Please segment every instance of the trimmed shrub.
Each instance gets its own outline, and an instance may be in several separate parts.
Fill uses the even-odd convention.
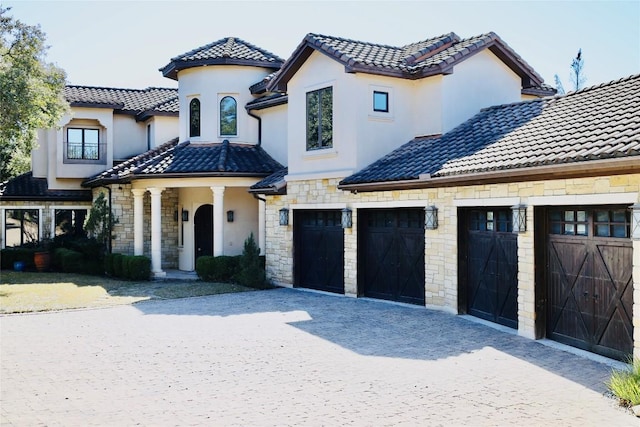
[[[68,273],[72,273],[85,272],[86,268],[85,269],[84,263],[83,254],[79,252],[64,248],[59,248],[54,251],[54,264],[60,271]]]
[[[260,250],[255,241],[252,232],[249,237],[245,240],[244,245],[243,253],[240,259],[240,272],[238,277],[238,281],[241,285],[258,289],[264,289],[268,288],[265,271],[261,265],[260,254]]]
[[[15,248],[8,248],[0,250],[0,259],[1,263],[0,268],[3,269],[13,269],[13,264],[18,261],[23,263],[25,269],[31,269],[35,268],[34,261],[33,259],[35,250],[32,248],[23,248],[17,247]]]
[[[142,256],[126,256],[124,257],[126,265],[128,266],[126,279],[127,278],[130,280],[149,280],[151,273],[151,261],[148,257]]]
[[[219,256],[215,257],[211,256],[202,256],[197,259],[196,264],[196,271],[201,280],[215,282],[221,282],[226,283],[231,282],[235,279],[239,272],[239,268],[240,256]]]
[[[118,277],[124,277],[123,274],[124,269],[123,266],[123,259],[124,255],[116,253],[117,254],[112,254],[113,274],[113,276]]]
[[[116,254],[106,254],[104,260],[104,270],[106,275],[110,276],[114,276],[114,255]]]

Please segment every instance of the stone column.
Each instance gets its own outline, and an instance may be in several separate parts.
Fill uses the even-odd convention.
[[[134,209],[133,213],[134,219],[134,255],[143,255],[144,249],[143,225],[144,213],[143,198],[146,191],[145,189],[131,189],[134,199]]]
[[[219,187],[210,187],[213,193],[213,256],[219,256],[224,255],[224,193],[225,189],[224,185]]]
[[[258,243],[260,250],[260,254],[263,255],[265,254],[266,242],[266,207],[265,201],[258,199],[259,211],[259,216],[258,220],[259,224],[258,239]]]
[[[151,268],[154,277],[163,277],[167,274],[162,269],[161,265],[162,255],[162,251],[161,244],[162,240],[161,211],[161,195],[164,188],[157,188],[153,187],[148,189],[151,195]]]

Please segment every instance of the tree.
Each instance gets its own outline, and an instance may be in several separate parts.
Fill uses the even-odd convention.
[[[584,61],[581,52],[580,48],[575,59],[573,59],[571,66],[571,72],[570,77],[574,90],[576,91],[584,87],[584,83],[586,82],[586,77],[584,74]]]
[[[104,193],[101,191],[94,201],[84,224],[85,231],[100,244],[105,252],[111,252],[111,242],[115,237],[112,233],[113,225],[117,224],[118,220],[111,210],[110,205]]]
[[[56,66],[45,61],[45,55],[48,48],[45,44],[45,33],[37,26],[28,25],[6,14],[11,9],[0,7],[0,182],[29,170],[29,157],[36,144],[36,129],[56,127],[59,119],[68,109],[68,105],[64,98],[65,72]]]
[[[582,55],[580,48],[576,56],[572,61],[570,68],[570,80],[572,84],[572,90],[576,91],[582,89],[587,79],[584,73],[584,61]],[[566,94],[559,76],[555,73],[554,77],[557,93],[560,95]]]

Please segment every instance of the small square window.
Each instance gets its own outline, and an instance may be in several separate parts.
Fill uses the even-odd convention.
[[[389,112],[389,95],[387,92],[375,91],[373,93],[373,110],[376,112]]]

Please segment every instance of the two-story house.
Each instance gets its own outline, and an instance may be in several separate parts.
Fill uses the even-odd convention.
[[[237,255],[250,232],[257,236],[266,259],[267,276],[274,284],[315,289],[357,297],[378,298],[470,315],[511,328],[527,338],[545,337],[618,359],[640,349],[640,287],[632,278],[640,274],[640,263],[632,253],[640,249],[640,129],[636,120],[640,115],[640,76],[636,76],[559,97],[526,62],[493,32],[464,40],[452,33],[403,46],[381,45],[309,33],[287,61],[237,38],[226,38],[173,58],[160,72],[178,82],[178,90],[153,103],[128,103],[129,91],[67,87],[75,116],[63,119],[60,130],[41,132],[41,147],[33,155],[34,172],[0,185],[3,245],[20,243],[11,233],[50,235],[57,226],[57,208],[82,212],[99,193],[107,191],[119,222],[114,229],[113,251],[151,256],[153,275],[160,276],[169,268],[193,271],[198,255]],[[103,143],[106,163],[96,164]],[[59,201],[36,199],[44,194]]]

